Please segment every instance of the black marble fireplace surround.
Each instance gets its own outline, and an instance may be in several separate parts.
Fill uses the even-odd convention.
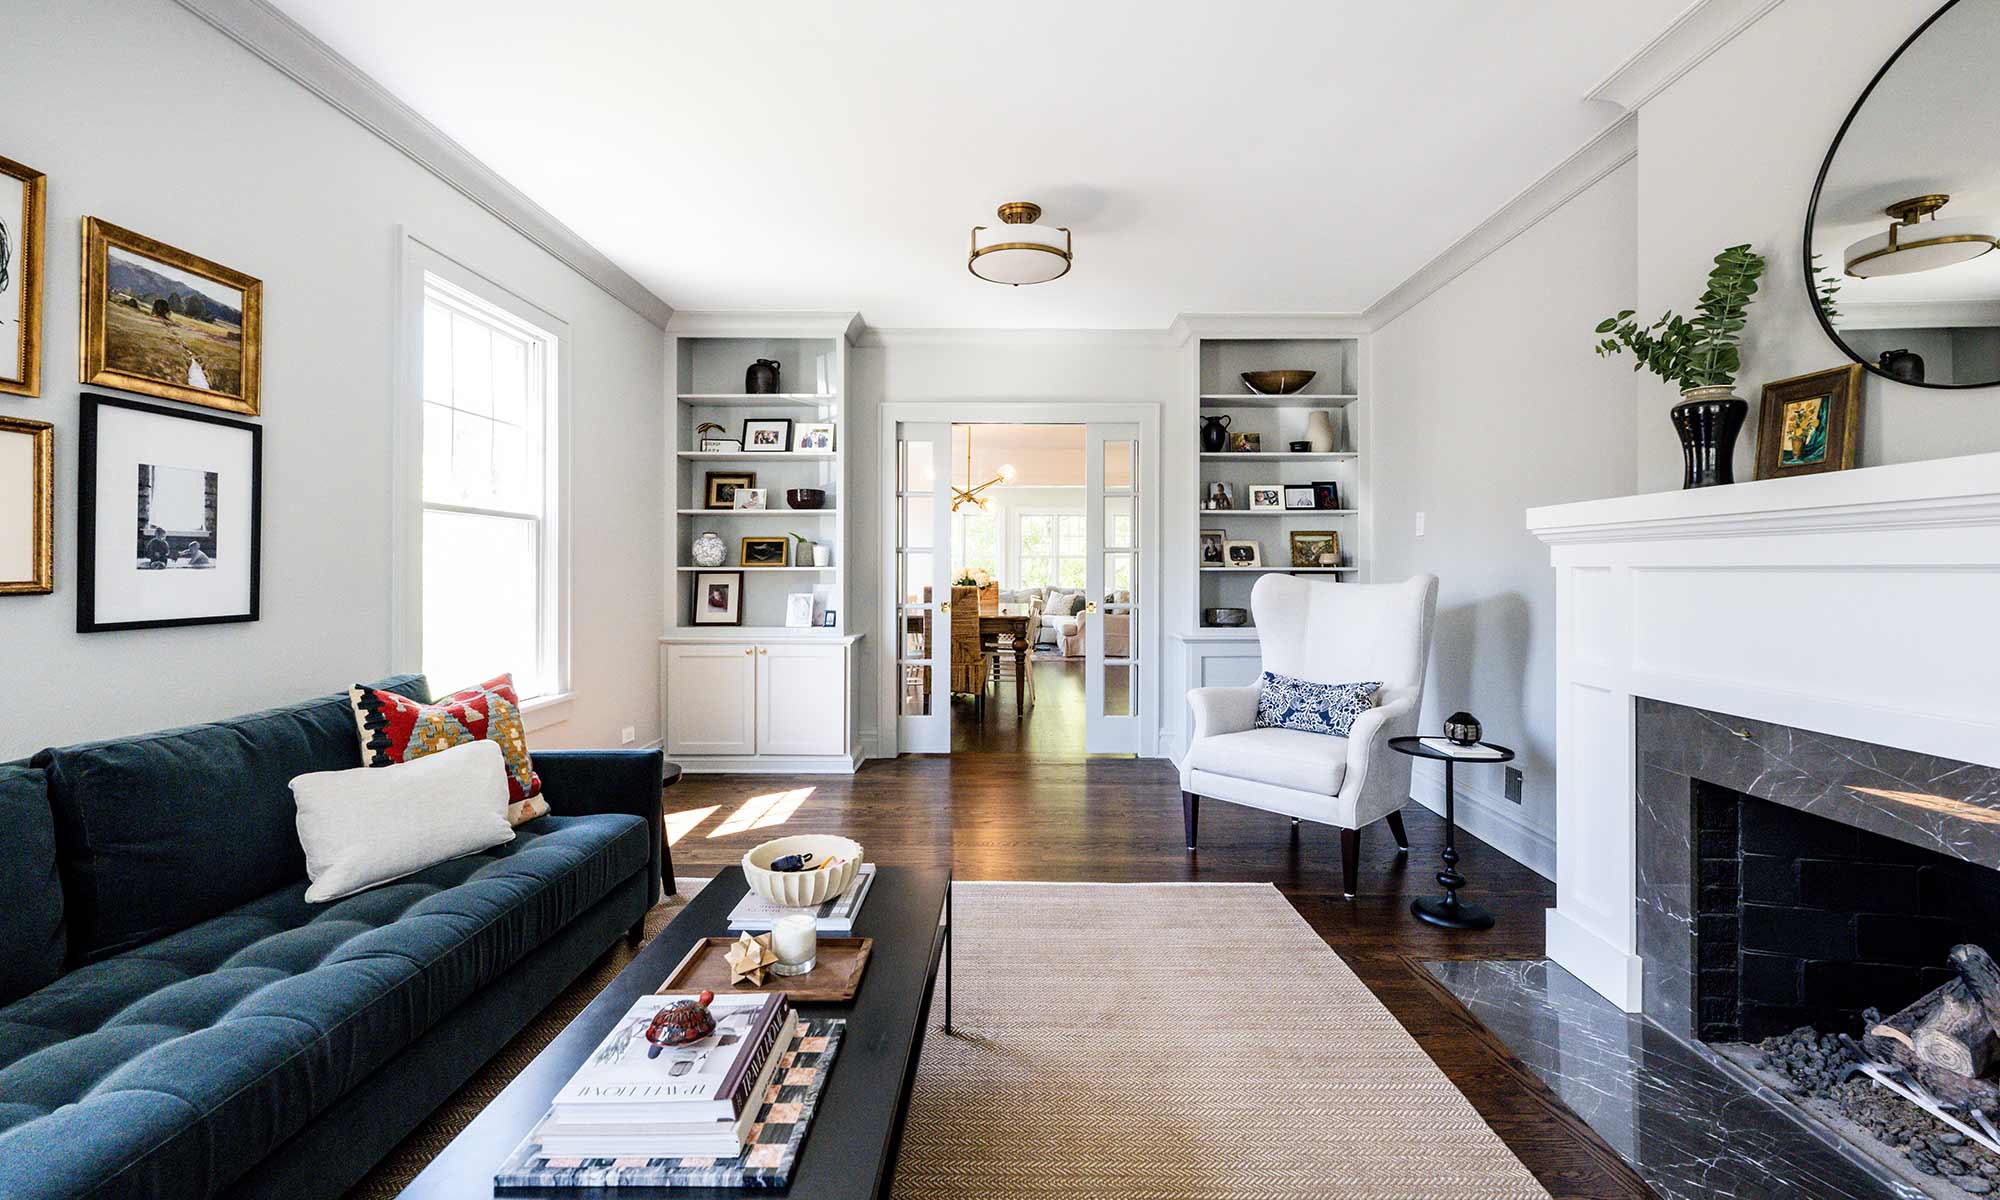
[[[1844,1028],[1869,1004],[1889,1011],[1944,979],[1944,951],[1957,940],[2000,941],[2000,792],[2000,770],[1640,698],[1635,706],[1638,761],[1636,838],[1637,940],[1644,963],[1643,1012],[1667,1030],[1694,1041],[1750,1039],[1823,1020]]]

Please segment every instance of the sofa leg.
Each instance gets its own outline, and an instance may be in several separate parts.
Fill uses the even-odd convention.
[[[1198,810],[1200,798],[1193,793],[1182,791],[1182,801],[1187,851],[1195,851],[1197,846]]]
[[[1346,899],[1352,900],[1356,894],[1359,851],[1359,831],[1354,829],[1341,829],[1341,850],[1343,877],[1343,892]]]
[[[1387,823],[1400,852],[1407,852],[1409,848],[1409,843],[1401,812],[1397,810],[1387,815]]]
[[[626,940],[628,946],[635,949],[639,947],[643,939],[645,922],[643,918],[628,929]]]

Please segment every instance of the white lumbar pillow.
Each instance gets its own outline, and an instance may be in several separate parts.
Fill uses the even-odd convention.
[[[297,807],[297,825],[311,883],[304,896],[309,903],[337,899],[448,860],[512,840],[515,835],[506,818],[508,791],[503,754],[497,743],[481,739],[400,764],[305,774],[289,782]]]

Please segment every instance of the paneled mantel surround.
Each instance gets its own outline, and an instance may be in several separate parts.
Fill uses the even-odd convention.
[[[1526,526],[1548,544],[1557,574],[1557,906],[1546,914],[1549,956],[1627,1012],[1654,1011],[1644,994],[1639,786],[1647,750],[1634,723],[1643,700],[1745,720],[1738,738],[1808,739],[1821,763],[1867,756],[1870,747],[1894,747],[1903,769],[1874,773],[1867,793],[1847,782],[1815,792],[1810,811],[1855,825],[1893,829],[1887,809],[1943,811],[1946,817],[1903,817],[1903,825],[1933,828],[1932,841],[1950,840],[1938,821],[2000,821],[2000,796],[1984,794],[1993,776],[1964,793],[1939,774],[1937,759],[2000,769],[2000,453],[1530,509]],[[1710,780],[1754,792],[1742,777]],[[1848,802],[1874,816],[1837,810]],[[1765,796],[1805,808],[1803,799]]]

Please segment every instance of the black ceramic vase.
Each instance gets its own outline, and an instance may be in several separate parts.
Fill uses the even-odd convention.
[[[1681,441],[1684,457],[1684,489],[1733,483],[1733,449],[1748,409],[1746,402],[1731,395],[1726,387],[1688,389],[1684,402],[1672,408],[1670,414]]]
[[[759,359],[746,370],[745,393],[760,395],[778,393],[779,364],[776,360]]]
[[[1204,453],[1220,453],[1227,449],[1227,430],[1231,420],[1229,416],[1202,416],[1203,425],[1200,430],[1201,447]]]

